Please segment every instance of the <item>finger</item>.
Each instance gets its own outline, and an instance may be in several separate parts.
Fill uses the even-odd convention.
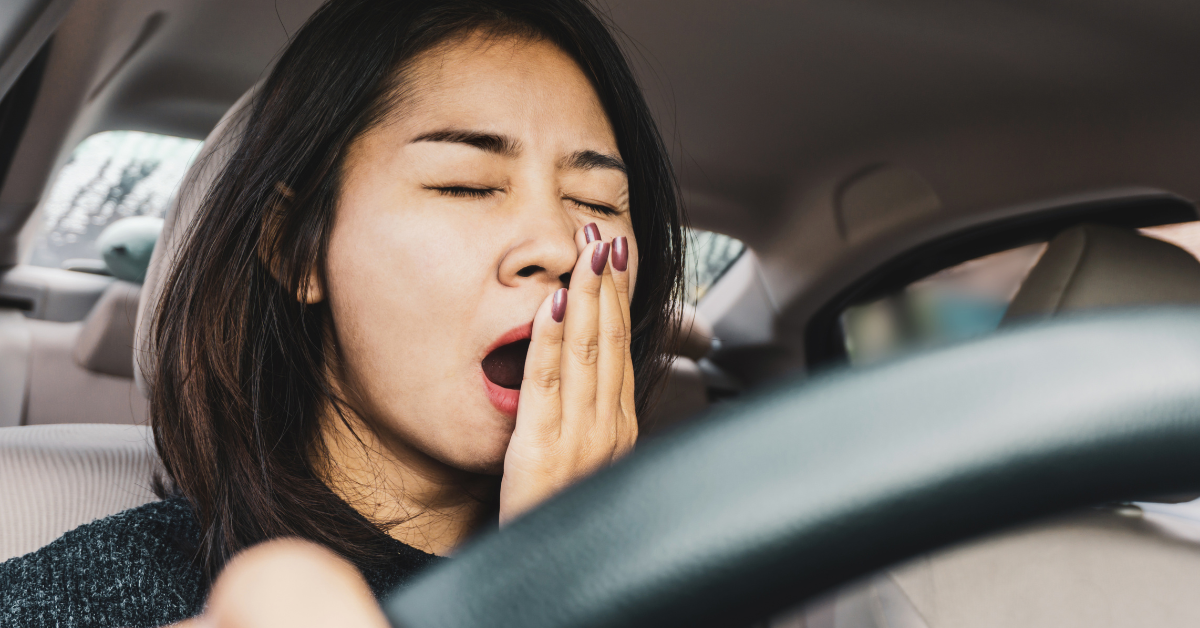
[[[595,410],[599,349],[598,332],[599,318],[598,313],[603,274],[607,263],[609,244],[597,241],[586,246],[572,273],[569,290],[570,304],[565,315],[561,356],[560,393],[562,400],[564,437],[585,439],[595,421]]]
[[[630,273],[628,272],[630,251],[627,238],[623,235],[613,239],[610,264],[613,283],[620,301],[622,312],[625,318],[626,327],[630,328]]]
[[[591,243],[602,239],[598,226],[593,222],[586,225],[577,230],[575,234],[575,242],[577,246],[577,250],[581,255],[584,248]]]
[[[561,431],[560,367],[563,335],[563,321],[568,302],[568,289],[560,289],[545,298],[535,315],[521,386],[514,437],[528,434],[543,442],[558,439]]]
[[[623,374],[623,381],[620,406],[623,429],[620,445],[614,455],[614,460],[624,455],[633,449],[638,437],[640,427],[638,423],[636,412],[636,399],[635,374],[630,352],[627,350],[625,355],[626,359]]]
[[[607,437],[609,448],[606,462],[610,460],[624,441],[627,428],[623,419],[621,405],[627,346],[628,330],[610,264],[608,264],[601,277],[598,336],[599,352],[597,372],[596,420],[595,429]]]
[[[636,415],[636,389],[631,349],[632,329],[630,306],[631,275],[629,271],[631,251],[626,236],[621,236],[613,240],[610,265],[613,282],[619,301],[621,313],[626,331],[623,374],[620,409],[623,429],[621,445],[616,453],[616,458],[631,450],[637,439],[639,428]]]

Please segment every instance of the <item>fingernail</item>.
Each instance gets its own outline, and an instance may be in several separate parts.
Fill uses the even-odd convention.
[[[608,243],[602,243],[594,249],[594,251],[591,262],[591,266],[596,275],[600,275],[603,271],[609,254],[610,246]]]
[[[599,240],[601,237],[598,227],[595,223],[590,223],[584,227],[584,231],[586,243],[590,243]]]
[[[563,288],[556,291],[552,298],[551,316],[555,322],[560,323],[563,321],[567,304],[567,299],[568,293],[567,289]]]
[[[614,239],[612,243],[612,265],[615,270],[622,272],[627,271],[628,259],[628,253],[627,240],[625,236],[621,236]]]

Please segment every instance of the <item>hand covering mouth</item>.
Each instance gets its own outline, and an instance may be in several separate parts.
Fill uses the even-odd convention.
[[[500,346],[487,355],[482,361],[482,367],[485,377],[494,384],[503,388],[517,390],[521,387],[526,359],[530,343],[530,339],[526,338]]]

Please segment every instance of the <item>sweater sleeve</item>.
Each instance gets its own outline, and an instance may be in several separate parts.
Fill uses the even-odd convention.
[[[198,526],[185,500],[171,499],[142,506],[74,529],[50,544],[34,552],[0,563],[0,626],[52,627],[59,628],[90,627],[136,628],[162,626],[194,616],[202,610],[204,593],[200,571],[194,560]]]

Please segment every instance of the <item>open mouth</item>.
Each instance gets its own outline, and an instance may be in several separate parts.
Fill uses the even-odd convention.
[[[500,346],[487,355],[482,362],[482,367],[485,377],[494,384],[503,388],[513,390],[519,390],[523,378],[524,368],[530,340],[526,338]]]

